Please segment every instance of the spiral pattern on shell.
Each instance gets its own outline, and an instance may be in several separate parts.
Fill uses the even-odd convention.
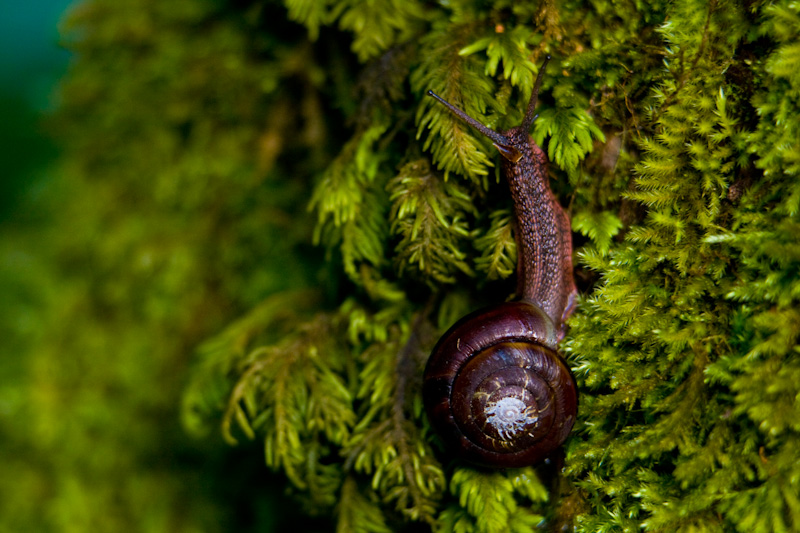
[[[495,467],[523,467],[539,462],[566,440],[575,421],[577,406],[577,391],[574,379],[561,357],[555,351],[557,333],[551,319],[535,305],[522,301],[499,304],[468,315],[448,330],[434,349],[426,367],[423,396],[431,423],[450,449],[456,450],[462,458],[473,463]]]

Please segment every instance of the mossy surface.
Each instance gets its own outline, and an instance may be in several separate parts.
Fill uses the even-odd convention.
[[[800,526],[800,305],[800,6],[795,2],[570,0],[566,2],[357,0],[218,1],[88,0],[76,5],[62,29],[75,60],[61,87],[62,105],[52,122],[65,154],[28,208],[36,217],[25,229],[5,227],[2,249],[3,348],[0,431],[7,456],[0,481],[0,531],[261,531],[297,529],[376,532],[424,529],[482,533],[574,529],[578,531],[796,531]],[[484,471],[459,462],[442,449],[424,417],[420,395],[421,367],[441,331],[467,312],[513,293],[516,254],[507,188],[497,174],[498,157],[490,144],[425,95],[430,88],[496,130],[518,125],[544,55],[552,55],[532,135],[549,155],[552,188],[572,217],[580,301],[562,346],[580,388],[579,420],[562,456],[537,469]]]

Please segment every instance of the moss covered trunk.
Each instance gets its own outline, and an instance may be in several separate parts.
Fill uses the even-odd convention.
[[[15,287],[3,312],[14,384],[0,386],[0,431],[8,457],[0,480],[0,531],[267,531],[287,528],[369,532],[424,529],[481,533],[574,529],[578,531],[797,531],[800,527],[800,109],[800,9],[796,1],[660,1],[325,1],[86,0],[76,5],[62,29],[75,61],[61,88],[62,106],[52,121],[65,153],[52,178],[29,205],[42,216],[28,228],[3,228],[2,284]],[[577,424],[561,455],[539,468],[487,471],[454,460],[431,431],[421,405],[421,369],[438,336],[461,315],[513,294],[516,245],[506,186],[497,176],[498,155],[489,143],[424,95],[429,89],[499,131],[520,124],[541,58],[552,55],[531,135],[549,156],[551,186],[572,220],[579,302],[562,345],[581,394]],[[303,505],[289,513],[284,492]]]

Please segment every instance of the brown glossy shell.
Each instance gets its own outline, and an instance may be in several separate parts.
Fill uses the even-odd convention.
[[[426,367],[423,391],[424,400],[430,421],[448,448],[457,452],[461,458],[476,464],[495,467],[523,467],[539,462],[566,440],[575,421],[577,406],[577,391],[574,379],[565,363],[555,351],[558,333],[550,318],[533,304],[518,301],[499,304],[468,315],[448,330],[435,347]],[[509,403],[525,406],[525,418],[511,427],[497,424],[497,406]]]

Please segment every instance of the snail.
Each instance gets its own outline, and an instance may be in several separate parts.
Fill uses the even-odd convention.
[[[448,449],[466,461],[479,465],[502,468],[528,466],[542,461],[566,440],[575,422],[577,407],[577,390],[574,377],[557,351],[557,345],[565,333],[564,322],[574,309],[576,290],[572,268],[572,241],[569,218],[549,188],[545,154],[529,135],[540,86],[549,56],[539,72],[522,124],[503,132],[491,130],[432,92],[427,91],[455,115],[491,139],[502,156],[501,168],[513,198],[518,254],[516,300],[494,305],[466,316],[453,325],[437,343],[426,366],[423,387],[424,404],[431,424]]]

